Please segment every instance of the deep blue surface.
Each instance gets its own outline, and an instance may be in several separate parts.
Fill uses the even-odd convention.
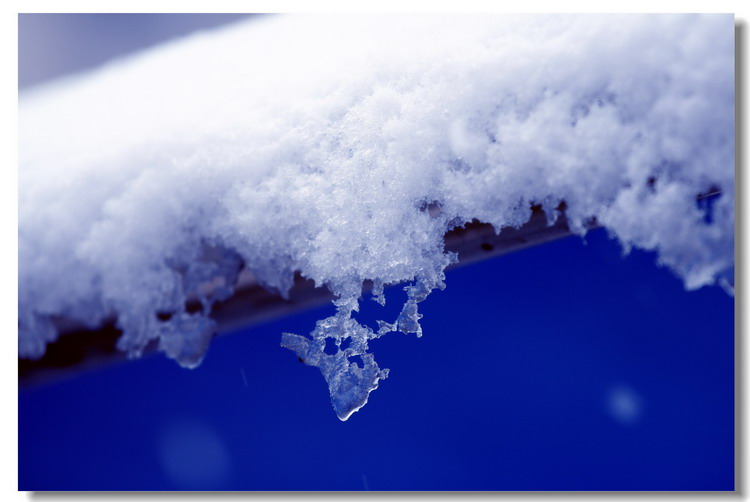
[[[620,247],[599,230],[585,239],[569,238],[448,272],[446,290],[434,292],[422,305],[424,337],[392,333],[370,344],[381,367],[391,368],[390,377],[370,396],[370,402],[347,422],[340,422],[331,408],[325,382],[317,369],[299,363],[295,355],[279,346],[281,331],[307,334],[332,308],[319,309],[214,340],[204,364],[191,372],[158,355],[19,394],[19,489],[24,490],[158,490],[167,489],[299,490],[733,490],[733,299],[717,287],[688,292],[668,270],[656,267],[654,254],[635,251],[623,260]],[[403,294],[400,287],[389,289],[386,309],[368,300],[363,307],[362,319],[395,319]]]

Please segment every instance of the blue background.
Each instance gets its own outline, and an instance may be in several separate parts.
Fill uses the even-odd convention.
[[[190,372],[158,354],[41,387],[19,390],[19,489],[24,490],[642,490],[732,490],[734,479],[734,352],[733,299],[716,286],[689,293],[668,270],[655,266],[655,254],[635,251],[623,259],[620,246],[599,229],[585,239],[569,238],[447,272],[447,290],[435,292],[422,304],[424,338],[394,333],[370,343],[378,363],[392,372],[361,411],[341,423],[330,406],[327,387],[318,370],[299,363],[295,355],[279,346],[281,332],[310,333],[316,321],[333,313],[333,307],[320,308],[215,339],[202,366]],[[231,21],[235,16],[21,16],[19,27],[19,87],[23,89],[49,78],[95,65],[111,57],[205,26]],[[363,302],[361,320],[395,319],[405,296],[400,286],[388,289],[385,309],[370,300]]]
[[[597,229],[583,241],[576,236],[450,271],[446,290],[433,293],[422,305],[424,337],[392,333],[370,344],[381,366],[392,369],[389,378],[371,395],[369,403],[346,422],[339,422],[330,405],[326,384],[317,369],[299,363],[295,355],[279,346],[281,331],[306,333],[333,308],[321,308],[215,339],[202,366],[186,371],[159,354],[19,393],[19,482],[21,490],[154,490],[167,489],[306,490],[733,490],[733,299],[716,286],[688,293],[668,270],[656,267],[654,254],[636,251],[623,259],[620,246]],[[386,308],[366,300],[361,319],[395,318],[404,294],[399,287],[388,289]]]

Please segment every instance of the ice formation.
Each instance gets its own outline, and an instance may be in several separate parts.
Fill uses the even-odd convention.
[[[64,317],[93,326],[114,315],[123,332],[118,347],[136,356],[152,341],[183,366],[198,365],[213,331],[211,305],[230,294],[240,268],[247,267],[266,286],[287,293],[296,271],[336,294],[337,314],[318,323],[310,338],[286,333],[282,342],[308,364],[318,366],[328,382],[334,407],[342,420],[361,407],[385,375],[366,348],[370,339],[394,330],[420,335],[418,304],[433,289],[443,287],[444,269],[455,258],[443,251],[443,234],[475,218],[500,228],[521,225],[529,218],[531,203],[541,204],[552,221],[562,200],[573,229],[581,232],[592,216],[628,247],[650,249],[692,289],[720,282],[731,285],[734,234],[734,27],[732,15],[560,16],[417,16],[293,15],[255,20],[193,36],[21,94],[19,108],[19,356],[36,359],[57,336],[56,321]],[[384,320],[377,332],[353,320],[365,280],[372,280],[381,301],[383,285],[407,282],[408,300],[397,320]],[[199,296],[204,308],[200,313],[185,310],[187,296]],[[222,287],[207,295],[200,285],[218,277]],[[696,202],[698,194],[720,192],[708,205]],[[423,210],[426,202],[440,204],[437,216]],[[328,338],[337,346],[334,354],[324,351]]]

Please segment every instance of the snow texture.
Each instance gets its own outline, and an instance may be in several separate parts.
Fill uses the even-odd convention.
[[[287,294],[296,271],[336,294],[337,314],[318,323],[310,338],[286,333],[282,342],[308,364],[318,366],[329,384],[333,405],[342,421],[362,406],[388,372],[380,369],[366,347],[369,340],[394,330],[421,335],[418,305],[434,288],[443,288],[444,268],[457,258],[443,251],[444,232],[474,219],[501,227],[522,225],[531,216],[530,204],[541,204],[552,222],[562,200],[573,229],[582,234],[593,217],[624,245],[657,251],[660,263],[671,268],[690,290],[717,283],[731,289],[734,258],[734,24],[732,15],[508,16],[417,16],[293,15],[253,20],[166,44],[86,73],[21,93],[20,101],[19,232],[19,356],[38,359],[57,335],[56,321],[69,318],[93,327],[112,315],[123,332],[118,347],[136,356],[151,342],[184,366],[193,367],[201,362],[215,325],[209,316],[213,302],[230,296],[238,273],[245,266],[267,287]],[[408,300],[397,320],[383,321],[377,333],[353,320],[365,280],[372,280],[380,302],[384,285],[407,282]],[[189,313],[184,304],[189,296],[200,298],[204,311]],[[216,279],[224,286],[209,293],[201,285]],[[336,343],[336,354],[325,353],[326,338]],[[440,204],[438,215],[424,210],[427,204]],[[698,195],[719,192],[706,203]],[[360,355],[363,367],[350,359]]]

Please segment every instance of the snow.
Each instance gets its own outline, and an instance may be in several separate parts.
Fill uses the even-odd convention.
[[[199,365],[215,327],[209,313],[214,302],[230,296],[239,271],[246,266],[265,287],[287,294],[296,271],[336,294],[337,314],[318,323],[310,338],[285,333],[282,343],[321,371],[329,384],[333,406],[343,421],[361,407],[386,374],[367,351],[367,341],[395,330],[420,335],[418,305],[433,289],[444,287],[444,268],[456,259],[442,249],[445,231],[475,219],[501,227],[523,225],[533,203],[541,204],[552,222],[562,200],[572,228],[582,234],[593,217],[624,245],[657,251],[660,263],[672,269],[690,290],[718,283],[731,291],[734,260],[734,21],[732,15],[432,16],[289,15],[254,20],[172,42],[88,72],[21,93],[19,108],[19,357],[38,358],[58,335],[55,322],[64,317],[94,327],[114,315],[123,334],[117,345],[135,357],[154,339],[165,353],[187,368]],[[377,333],[353,320],[365,280],[372,280],[381,303],[383,285],[407,283],[408,300],[397,320],[383,320]],[[352,343],[335,354],[325,354],[325,338]],[[191,295],[201,298],[202,312],[187,312],[185,303]],[[207,295],[201,285],[219,277],[225,286]],[[721,192],[709,205],[696,202],[707,191]],[[360,355],[363,367],[349,360]]]

